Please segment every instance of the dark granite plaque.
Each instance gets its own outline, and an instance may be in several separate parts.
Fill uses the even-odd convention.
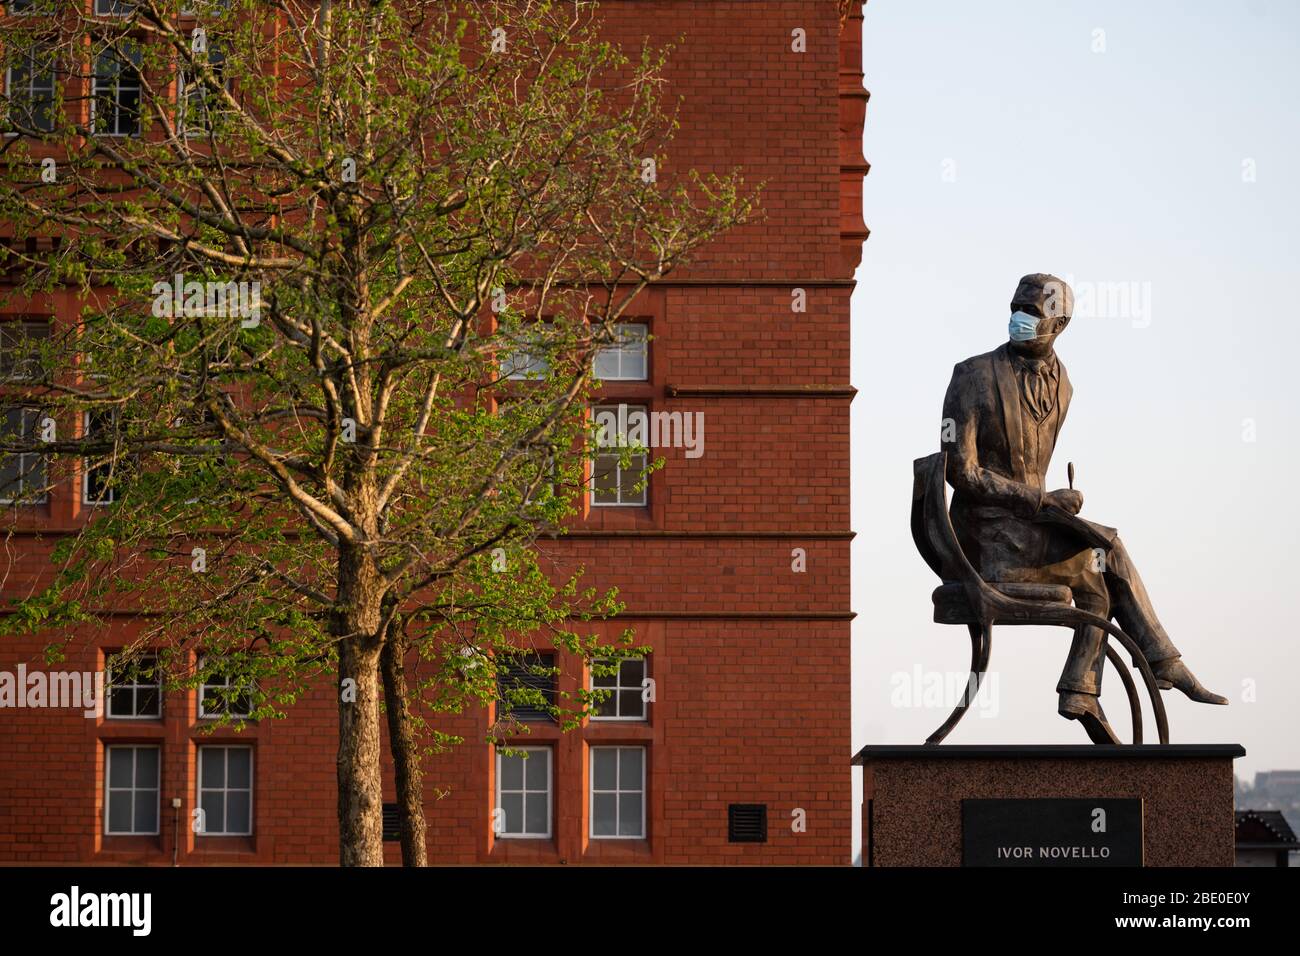
[[[963,867],[1091,867],[1142,866],[1143,862],[1143,820],[1141,799],[1055,799],[962,799]]]

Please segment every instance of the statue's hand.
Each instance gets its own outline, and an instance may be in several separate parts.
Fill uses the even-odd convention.
[[[1083,498],[1081,492],[1071,489],[1059,489],[1045,494],[1043,503],[1056,505],[1071,514],[1078,514],[1082,508]]]

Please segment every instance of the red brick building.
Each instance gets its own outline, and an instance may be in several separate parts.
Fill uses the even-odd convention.
[[[616,719],[593,719],[569,734],[541,721],[520,741],[542,759],[502,763],[482,741],[488,715],[468,714],[454,727],[468,742],[426,764],[429,857],[437,863],[563,862],[848,864],[851,855],[849,421],[849,305],[865,230],[861,216],[862,134],[861,12],[854,0],[843,23],[836,0],[605,0],[601,10],[611,35],[634,45],[676,43],[669,74],[684,103],[671,161],[704,170],[743,167],[748,182],[764,182],[764,220],[728,234],[691,269],[649,292],[637,320],[654,337],[643,353],[634,345],[607,380],[603,401],[704,415],[707,439],[703,456],[663,448],[667,466],[652,477],[644,501],[590,501],[573,533],[542,545],[562,564],[583,563],[590,585],[618,587],[628,608],[609,634],[635,624],[638,641],[654,648],[646,664],[655,700],[642,702],[639,664],[623,676]],[[199,693],[158,695],[140,687],[123,713],[87,719],[78,710],[0,708],[0,862],[183,863],[336,863],[335,750],[337,711],[332,687],[301,700],[287,719],[204,735]],[[27,592],[48,571],[51,543],[80,519],[84,489],[79,481],[43,504],[11,509],[0,569],[4,597]],[[0,638],[0,672],[44,669],[40,641]],[[125,621],[60,669],[98,671],[132,626]],[[227,835],[196,836],[187,824],[199,804]],[[502,805],[518,824],[494,834],[493,809]],[[34,305],[54,314],[71,306],[56,296]],[[588,678],[560,659],[569,686]]]

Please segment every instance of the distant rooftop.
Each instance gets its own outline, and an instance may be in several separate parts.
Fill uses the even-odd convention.
[[[1274,810],[1240,810],[1235,812],[1235,842],[1237,849],[1258,849],[1293,850],[1300,849],[1300,843],[1294,831],[1281,812]]]

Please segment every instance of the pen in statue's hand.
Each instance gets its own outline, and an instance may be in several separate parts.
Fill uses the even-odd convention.
[[[1083,497],[1079,491],[1074,490],[1073,485],[1075,474],[1074,466],[1071,461],[1067,466],[1067,473],[1069,488],[1050,492],[1044,495],[1044,504],[1050,504],[1061,508],[1071,514],[1078,514],[1082,507]]]

